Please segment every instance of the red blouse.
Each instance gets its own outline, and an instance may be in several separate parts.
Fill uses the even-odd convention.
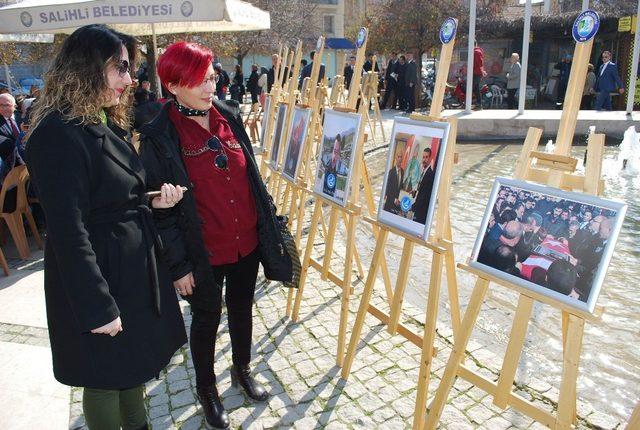
[[[213,265],[231,264],[255,250],[258,244],[257,227],[257,215],[255,201],[250,187],[245,156],[225,118],[212,106],[209,113],[211,133],[185,115],[181,115],[173,104],[169,110],[169,116],[178,132],[183,160],[193,189],[198,214],[201,220],[204,243],[209,255],[209,261]],[[204,146],[213,135],[217,136],[222,143],[228,159],[228,169],[223,170],[215,166],[214,161],[219,152],[208,151],[196,156],[185,155],[183,150],[196,151]]]

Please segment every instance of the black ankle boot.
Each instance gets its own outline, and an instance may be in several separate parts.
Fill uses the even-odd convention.
[[[211,387],[201,388],[197,388],[197,397],[202,407],[205,417],[205,426],[209,429],[218,429],[223,430],[229,428],[230,422],[228,415],[221,402],[215,384]]]
[[[251,375],[250,369],[248,365],[239,366],[234,364],[231,369],[231,378],[232,386],[236,387],[240,385],[249,397],[257,401],[265,401],[269,396],[264,386],[255,380]]]

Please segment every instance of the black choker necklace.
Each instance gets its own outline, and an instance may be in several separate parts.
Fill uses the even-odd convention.
[[[193,109],[186,107],[182,105],[176,100],[174,100],[174,103],[178,111],[182,114],[186,116],[200,116],[204,117],[208,114],[209,110],[201,110]]]

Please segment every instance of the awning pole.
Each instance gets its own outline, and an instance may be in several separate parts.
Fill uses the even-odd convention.
[[[531,0],[526,0],[525,7],[524,27],[522,51],[522,56],[520,80],[518,107],[518,112],[520,115],[524,113],[526,98],[528,63],[529,52],[530,30],[532,11],[532,4]]]
[[[155,25],[156,24],[152,23],[151,22],[152,36],[152,41],[154,58],[157,64],[158,57],[157,40],[156,34]],[[156,70],[155,74],[157,90],[159,99],[162,95],[162,89],[160,79],[158,74]]]
[[[476,0],[470,0],[470,15],[469,24],[468,47],[467,70],[466,95],[465,106],[465,113],[471,113],[471,108],[473,89],[473,80],[474,58],[474,47],[476,23]],[[476,102],[481,105],[481,99]]]
[[[8,65],[5,62],[4,65],[5,78],[8,88],[10,94],[12,91],[11,81],[10,72]]]
[[[582,11],[584,11],[588,9],[589,9],[589,0],[582,0]]]
[[[627,114],[631,114],[633,110],[634,103],[636,90],[636,86],[638,71],[638,65],[640,53],[640,20],[637,20],[635,32],[634,45],[632,60],[632,67],[628,90],[627,101],[627,106],[626,110]],[[640,0],[638,0],[637,15],[640,19]]]

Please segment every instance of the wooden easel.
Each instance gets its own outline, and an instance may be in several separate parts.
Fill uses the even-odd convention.
[[[357,176],[352,176],[352,190],[358,190],[350,195],[350,203],[345,209],[331,201],[316,196],[315,202],[302,265],[300,284],[298,290],[290,289],[287,304],[287,316],[291,316],[293,321],[297,321],[308,268],[312,267],[320,271],[322,280],[329,280],[343,289],[342,297],[340,325],[338,337],[338,345],[336,363],[341,366],[345,348],[349,298],[351,291],[351,267],[354,257],[359,262],[358,255],[354,245],[355,223],[360,214],[359,196],[360,180],[364,186],[366,201],[370,214],[375,214],[375,204],[363,156],[362,145],[361,141],[354,160],[354,175],[357,169]],[[334,242],[339,216],[343,221],[347,230],[347,244],[343,278],[330,270],[330,264],[333,253]],[[325,249],[323,261],[317,261],[311,257],[318,223],[324,220],[322,208],[324,203],[330,207],[329,225],[325,237]],[[335,111],[350,112],[355,112],[356,96],[360,90],[360,74],[354,73],[351,83],[351,87],[349,95],[348,107],[335,107]],[[359,48],[356,58],[355,70],[361,70],[364,62],[366,45],[366,38],[364,45]],[[391,296],[391,282],[386,264],[386,260],[382,259],[382,269],[389,300]],[[373,229],[374,238],[378,240],[378,230],[375,225]],[[363,102],[360,107],[360,114],[366,107]],[[358,263],[358,269],[363,277],[363,270]],[[360,124],[364,128],[364,115]],[[364,134],[360,132],[360,140],[364,139]],[[299,222],[303,219],[299,216]]]
[[[379,106],[378,81],[378,77],[377,73],[371,72],[367,72],[367,74],[363,76],[362,93],[362,101],[368,105],[367,114],[367,120],[371,133],[372,138],[375,139],[376,135],[376,128],[379,124],[383,140],[386,140],[381,112]],[[373,116],[369,114],[369,108],[373,107]],[[373,60],[375,65],[376,58],[374,55]]]
[[[459,268],[474,274],[478,277],[436,395],[430,406],[426,422],[420,421],[414,422],[414,428],[435,429],[437,425],[449,394],[457,376],[464,379],[493,396],[493,403],[503,409],[509,406],[553,429],[569,429],[576,420],[576,383],[585,321],[597,319],[594,315],[580,311],[465,264],[458,264]],[[588,142],[588,156],[584,177],[574,173],[578,161],[570,156],[573,138],[593,40],[576,44],[574,59],[556,142],[555,152],[551,154],[536,151],[542,133],[542,129],[530,128],[516,166],[515,177],[569,190],[577,190],[596,195],[602,192],[601,173],[605,136],[601,134],[590,134]],[[556,416],[511,391],[518,363],[522,350],[534,300],[553,306],[562,312],[563,368]],[[490,281],[519,293],[519,300],[502,368],[497,382],[488,379],[462,364],[466,348],[486,294]],[[536,167],[532,166],[533,160],[537,160]],[[424,411],[425,403],[419,406]],[[599,307],[595,313],[601,312]]]
[[[438,200],[435,215],[435,230],[431,237],[426,241],[370,218],[364,219],[377,226],[380,232],[360,303],[341,376],[344,380],[348,378],[361,336],[365,317],[368,312],[388,326],[388,331],[393,334],[398,333],[422,349],[422,354],[417,393],[416,405],[424,404],[428,390],[435,338],[443,268],[446,266],[446,272],[454,336],[458,329],[460,320],[455,262],[449,211],[449,200],[455,151],[457,118],[449,118],[450,129],[437,196]],[[424,335],[420,336],[400,323],[400,315],[412,257],[415,246],[422,246],[433,252],[425,322]],[[370,304],[380,261],[384,253],[389,232],[396,234],[404,239],[403,250],[389,315]],[[429,116],[414,114],[410,119],[428,121],[444,121],[440,116],[447,76],[451,61],[455,39],[442,45],[440,65],[437,78],[434,99]],[[416,407],[416,413],[419,414],[421,408]]]

